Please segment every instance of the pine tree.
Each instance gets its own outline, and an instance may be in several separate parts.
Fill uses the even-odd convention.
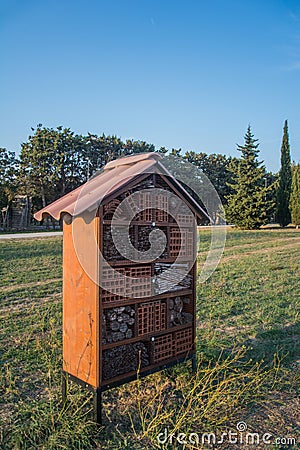
[[[256,229],[267,222],[268,212],[271,206],[271,202],[267,198],[267,194],[271,187],[265,187],[265,182],[266,172],[265,168],[258,159],[259,151],[259,145],[258,141],[251,132],[251,126],[249,125],[244,138],[246,143],[242,146],[238,144],[238,149],[241,153],[241,158],[237,160],[233,160],[229,166],[229,169],[232,175],[232,182],[227,184],[232,190],[232,194],[227,196],[228,203],[226,209],[226,214],[227,222],[231,222],[241,229]]]
[[[279,184],[277,194],[277,220],[279,224],[283,227],[287,226],[291,220],[291,215],[289,207],[292,180],[291,163],[290,150],[288,130],[288,123],[286,119],[283,130],[283,136],[281,150],[281,168],[279,174]]]
[[[290,199],[290,206],[292,222],[298,228],[300,224],[300,164],[294,166],[292,172],[293,172],[292,181],[292,189]]]

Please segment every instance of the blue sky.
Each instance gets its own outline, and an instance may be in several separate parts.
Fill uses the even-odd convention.
[[[300,0],[181,0],[113,0],[109,1],[75,0],[0,0],[0,146],[19,152],[21,142],[26,141],[31,131],[30,127],[40,123],[47,127],[66,126],[78,133],[116,134],[124,139],[131,138],[144,140],[158,146],[239,156],[235,144],[242,144],[247,125],[251,123],[255,137],[260,140],[261,157],[269,170],[278,171],[280,162],[280,150],[284,120],[288,118],[292,159],[300,162]]]

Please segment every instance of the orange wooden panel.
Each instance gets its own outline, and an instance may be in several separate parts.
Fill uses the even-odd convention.
[[[64,223],[63,267],[63,367],[66,372],[77,377],[95,387],[99,386],[99,289],[96,281],[98,276],[98,258],[97,251],[99,239],[99,217],[75,217],[71,224]],[[77,234],[74,245],[73,233]]]

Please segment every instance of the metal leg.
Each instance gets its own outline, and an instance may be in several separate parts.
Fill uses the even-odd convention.
[[[97,388],[96,388],[94,392],[94,419],[97,424],[102,425],[102,394],[101,389]]]
[[[66,401],[67,395],[67,376],[65,372],[63,370],[62,372],[62,397],[63,405]]]
[[[197,366],[197,357],[195,353],[192,357],[192,371],[195,372],[196,372]]]

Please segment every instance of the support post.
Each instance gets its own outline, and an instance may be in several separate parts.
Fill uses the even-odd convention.
[[[197,366],[197,357],[195,353],[192,357],[192,371],[195,372],[196,372]]]
[[[102,425],[102,392],[100,388],[96,388],[94,392],[94,420],[98,425]]]
[[[67,375],[63,370],[62,373],[62,399],[63,405],[66,401],[67,395]]]

